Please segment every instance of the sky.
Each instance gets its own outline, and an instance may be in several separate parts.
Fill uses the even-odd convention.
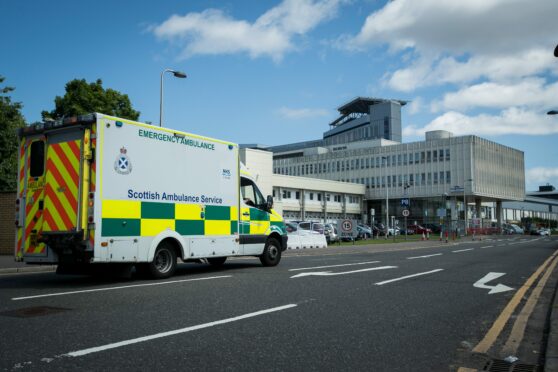
[[[135,109],[141,112],[140,121],[159,123],[160,73],[167,68],[183,71],[189,76],[185,79],[164,75],[164,126],[239,143],[275,145],[318,139],[338,115],[337,108],[358,96],[406,100],[408,104],[402,108],[403,142],[423,141],[425,131],[443,129],[458,135],[477,135],[524,152],[527,191],[549,182],[558,188],[558,116],[545,115],[547,111],[558,108],[558,59],[552,55],[558,41],[558,0],[420,0],[378,0],[182,1],[111,0],[79,1],[1,0],[0,21],[4,29],[0,59],[0,75],[6,78],[4,84],[16,88],[11,98],[22,103],[26,122],[40,121],[40,111],[54,109],[54,97],[64,94],[64,84],[73,79],[102,80],[104,88],[112,88],[128,95]]]

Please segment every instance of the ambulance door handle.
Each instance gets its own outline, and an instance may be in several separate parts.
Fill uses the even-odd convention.
[[[243,216],[248,216],[251,214],[248,212],[243,212]]]

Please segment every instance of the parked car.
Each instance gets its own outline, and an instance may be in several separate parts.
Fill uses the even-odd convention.
[[[548,229],[542,228],[538,228],[540,229],[534,229],[530,231],[530,234],[533,235],[548,236],[550,235],[550,231]]]
[[[430,229],[432,233],[440,233],[441,231],[441,227],[439,224],[433,223],[429,223],[422,225],[426,228],[428,228]]]
[[[391,236],[396,235],[400,235],[400,228],[396,226],[396,227],[389,228],[388,231],[388,235]]]
[[[374,233],[376,236],[380,236],[385,235],[386,228],[384,224],[380,223],[378,223],[374,225]]]
[[[323,234],[325,233],[323,224],[317,222],[307,221],[301,221],[303,222],[298,222],[298,228],[303,230],[314,231]]]
[[[357,225],[357,236],[356,238],[357,240],[362,239],[367,239],[372,237],[372,229],[364,225]]]
[[[326,238],[326,240],[328,244],[337,242],[339,241],[339,237],[337,229],[335,225],[331,223],[326,223],[324,226],[324,231]]]
[[[431,234],[432,232],[433,231],[429,228],[427,228],[417,224],[418,225],[411,225],[407,227],[408,231],[413,231],[413,233],[420,234]]]

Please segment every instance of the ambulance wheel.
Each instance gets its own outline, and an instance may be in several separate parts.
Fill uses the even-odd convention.
[[[151,276],[156,279],[160,279],[167,278],[173,275],[176,269],[177,264],[177,260],[176,253],[173,246],[166,242],[162,242],[156,250],[153,260],[149,265],[149,272]]]
[[[281,249],[280,245],[276,239],[271,238],[267,240],[263,253],[259,257],[260,260],[263,266],[276,266],[280,262],[281,258]]]
[[[207,261],[213,266],[220,266],[224,264],[227,258],[228,257],[211,257],[213,258],[208,258]]]

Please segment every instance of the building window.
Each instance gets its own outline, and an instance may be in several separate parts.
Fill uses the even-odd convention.
[[[439,151],[439,161],[443,161],[444,159],[444,151],[445,150],[441,149]]]
[[[415,164],[419,164],[420,160],[419,153],[417,153],[419,152],[415,153]]]
[[[426,183],[426,175],[427,174],[423,173],[421,175],[421,184],[423,187]]]
[[[407,165],[407,154],[405,154],[407,153],[403,154],[403,165]]]
[[[427,151],[427,163],[430,163],[431,161],[431,151]]]
[[[439,172],[439,180],[440,184],[444,184],[444,172]]]
[[[423,150],[421,153],[421,164],[425,163],[425,153]]]
[[[451,176],[450,171],[446,171],[446,182],[447,184],[451,184]]]
[[[314,200],[314,193],[309,193],[309,200]]]
[[[430,172],[426,175],[428,175],[428,185],[432,185],[432,174]]]
[[[389,167],[391,163],[390,161],[391,157],[389,156],[387,156],[386,159],[386,167]]]
[[[370,165],[370,161],[369,160],[371,159],[367,158],[366,159],[366,169],[369,169]]]
[[[326,201],[329,202],[330,202],[330,194],[326,194]]]
[[[295,194],[295,198],[296,200],[300,200],[300,191],[296,191]]]
[[[448,149],[446,149],[445,154],[445,160],[448,161],[450,160],[450,150]]]
[[[434,172],[433,177],[434,175],[433,180],[434,185],[437,185],[438,183],[438,173],[436,172]]]
[[[354,170],[355,166],[355,160],[353,159],[351,159],[350,168],[352,170]]]
[[[409,178],[410,185],[414,185],[414,176],[415,175],[411,174],[410,173]]]
[[[397,156],[397,163],[399,166],[402,165],[402,156],[403,155],[399,154]]]
[[[321,202],[322,200],[322,195],[323,194],[319,193],[317,195],[317,200]]]
[[[437,150],[433,150],[433,156],[432,154],[433,162],[437,162],[438,161]]]

